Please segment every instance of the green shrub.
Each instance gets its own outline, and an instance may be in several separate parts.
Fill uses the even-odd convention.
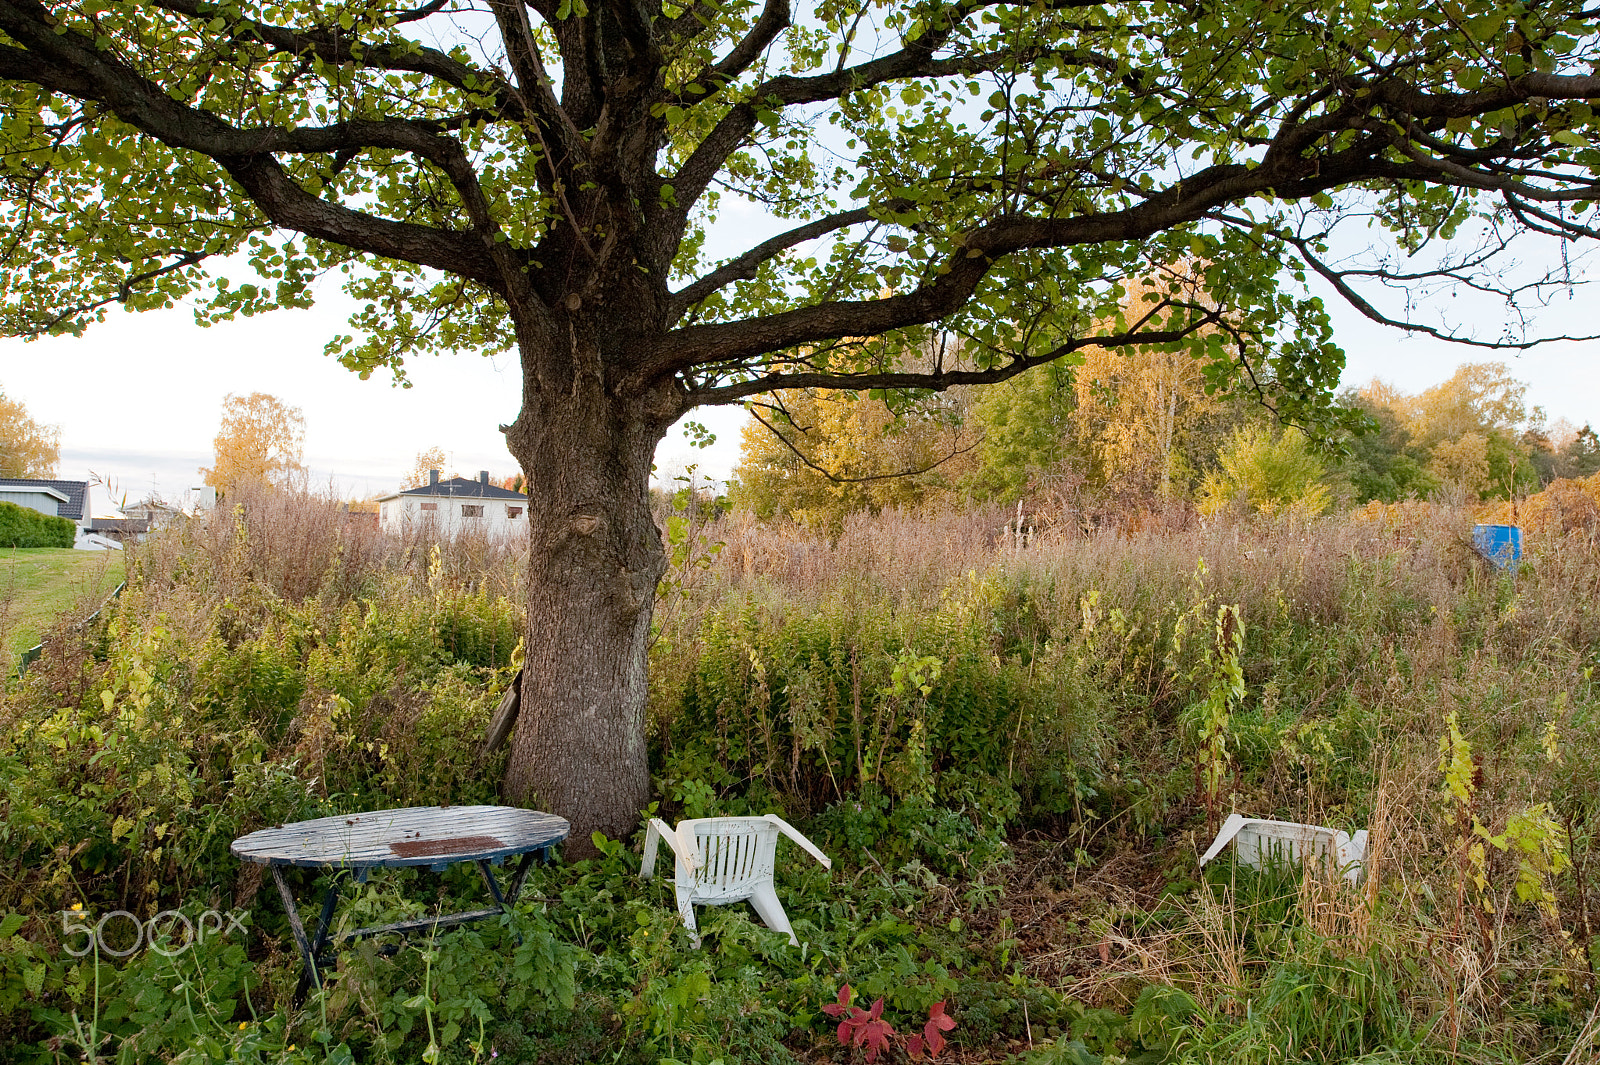
[[[919,636],[907,625],[880,612],[829,608],[817,614],[775,620],[750,609],[711,612],[696,637],[699,655],[675,705],[658,708],[662,742],[670,741],[677,774],[690,762],[724,767],[734,778],[781,791],[814,809],[878,787],[897,798],[945,802],[949,773],[995,776],[1006,772],[1022,716],[1035,699],[1025,667],[991,653],[988,627],[971,625],[960,607],[933,621],[930,632]]]
[[[75,542],[76,526],[66,518],[44,514],[30,508],[6,501],[0,501],[0,547],[19,548],[71,548]]]

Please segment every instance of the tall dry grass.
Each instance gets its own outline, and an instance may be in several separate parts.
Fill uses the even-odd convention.
[[[228,597],[267,594],[294,603],[318,598],[331,609],[373,592],[375,582],[400,574],[410,579],[420,591],[429,581],[510,598],[520,597],[527,546],[520,538],[498,538],[477,533],[444,538],[422,526],[397,535],[383,533],[370,513],[353,513],[330,491],[245,485],[233,491],[217,506],[145,542],[129,555],[142,589],[156,597],[181,594],[183,589]]]

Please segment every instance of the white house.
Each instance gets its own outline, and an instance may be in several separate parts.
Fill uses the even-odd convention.
[[[527,529],[527,497],[523,494],[490,484],[488,471],[481,471],[477,480],[458,477],[441,480],[438,470],[430,470],[428,484],[379,498],[379,525],[384,532],[397,533],[428,530],[446,538],[468,530],[493,536],[521,532]]]

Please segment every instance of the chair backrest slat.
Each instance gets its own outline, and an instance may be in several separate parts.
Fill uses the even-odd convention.
[[[758,839],[753,835],[746,838],[741,849],[739,872],[741,878],[748,879],[754,874],[756,864],[755,859],[758,848]]]
[[[694,881],[703,887],[725,893],[735,893],[753,888],[757,881],[771,872],[778,830],[768,822],[752,819],[752,823],[739,823],[734,819],[706,819],[694,825],[695,840],[700,857]]]
[[[704,869],[703,882],[710,886],[721,886],[722,837],[718,835],[697,836],[704,858]]]

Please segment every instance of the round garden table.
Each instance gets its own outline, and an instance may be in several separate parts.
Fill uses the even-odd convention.
[[[324,956],[341,882],[347,876],[362,884],[373,869],[424,865],[441,872],[454,862],[474,861],[495,904],[491,907],[364,928],[342,935],[339,946],[367,936],[452,926],[505,913],[518,897],[535,856],[548,860],[551,848],[566,838],[569,828],[567,820],[544,812],[501,806],[433,807],[384,810],[322,818],[266,828],[235,840],[230,850],[241,860],[268,866],[282,898],[304,967],[296,995],[299,999],[311,983],[321,987],[321,970],[334,960]],[[282,870],[288,866],[334,870],[334,876],[326,892],[315,937],[308,937]],[[491,868],[516,855],[523,856],[508,890],[503,891]]]

